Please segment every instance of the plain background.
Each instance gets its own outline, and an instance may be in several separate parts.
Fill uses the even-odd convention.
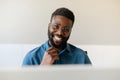
[[[70,39],[69,41],[74,44],[89,44],[108,45],[120,45],[120,0],[0,0],[0,43],[10,43],[29,44],[37,44],[42,43],[46,40],[48,39],[47,36],[47,30],[50,17],[53,11],[60,7],[66,7],[70,9],[74,12],[76,18],[75,22]]]

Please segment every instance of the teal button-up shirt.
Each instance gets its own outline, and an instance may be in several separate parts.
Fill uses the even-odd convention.
[[[91,62],[88,56],[85,52],[84,50],[83,52],[83,50],[72,45],[68,43],[67,44],[67,45],[65,49],[61,51],[60,51],[58,55],[59,55],[59,60],[57,60],[52,64],[91,64]],[[48,50],[50,48],[50,44],[49,46],[48,41],[45,42],[45,43],[38,47],[30,51],[25,57],[23,61],[23,64],[21,65],[39,65],[41,62],[44,54],[46,50]]]

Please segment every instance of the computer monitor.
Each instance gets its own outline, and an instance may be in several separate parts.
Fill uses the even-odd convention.
[[[102,68],[98,67],[97,69],[97,67],[80,65],[64,65],[60,66],[58,65],[56,66],[41,66],[27,67],[17,68],[13,68],[5,69],[7,68],[1,69],[0,70],[0,80],[120,80],[120,68]]]

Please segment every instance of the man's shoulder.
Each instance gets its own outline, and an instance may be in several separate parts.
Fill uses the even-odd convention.
[[[79,47],[76,46],[69,43],[68,45],[69,45],[71,50],[74,50],[85,51]]]
[[[34,48],[28,52],[29,53],[27,54],[32,56],[40,53],[44,51],[45,49],[45,44],[42,44]]]
[[[72,53],[81,55],[85,55],[86,54],[85,50],[81,49],[81,48],[71,44],[69,44],[70,50]]]

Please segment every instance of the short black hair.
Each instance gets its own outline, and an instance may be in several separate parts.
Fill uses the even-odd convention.
[[[72,20],[73,24],[74,23],[75,17],[72,11],[67,8],[63,7],[57,9],[52,13],[51,20],[52,22],[52,18],[57,15],[60,15],[66,17],[71,20]]]

